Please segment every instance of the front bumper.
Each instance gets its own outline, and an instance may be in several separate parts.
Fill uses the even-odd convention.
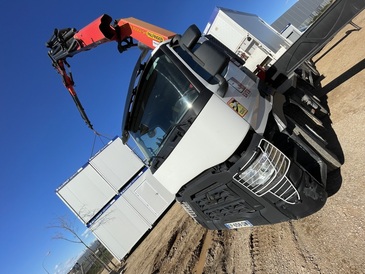
[[[265,186],[254,185],[243,175],[243,171],[250,166],[262,143],[262,137],[254,134],[251,142],[245,150],[233,164],[226,163],[207,170],[183,187],[177,194],[177,199],[192,217],[204,227],[214,230],[231,229],[240,227],[273,224],[294,219],[302,218],[312,214],[322,208],[326,201],[327,195],[323,187],[317,182],[315,178],[296,164],[286,159],[279,160],[290,162],[285,168],[276,168],[282,172],[274,175],[278,178]],[[281,156],[274,156],[270,159],[277,159]]]

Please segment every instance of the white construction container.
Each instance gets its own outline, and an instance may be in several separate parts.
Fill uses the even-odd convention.
[[[264,66],[272,65],[291,44],[291,42],[286,39],[268,24],[256,15],[232,10],[224,8],[215,8],[207,25],[204,31],[205,34],[212,35],[244,60],[246,61],[245,66],[253,72],[257,69],[257,65]]]
[[[302,32],[293,25],[289,23],[284,29],[280,32],[283,37],[284,37],[292,43],[294,43],[302,34]]]
[[[74,213],[93,233],[98,240],[112,253],[114,257],[120,260],[128,253],[155,224],[173,202],[175,196],[170,193],[158,182],[136,154],[123,144],[120,138],[116,138],[97,154],[74,175],[57,189],[56,193],[61,199]]]

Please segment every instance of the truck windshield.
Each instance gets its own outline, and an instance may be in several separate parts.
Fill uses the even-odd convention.
[[[197,98],[199,93],[191,83],[166,55],[160,55],[156,54],[153,60],[150,61],[148,66],[141,77],[139,86],[137,90],[135,104],[133,107],[133,119],[130,132],[134,139],[145,156],[149,160],[158,154],[166,139],[174,127],[178,124]]]

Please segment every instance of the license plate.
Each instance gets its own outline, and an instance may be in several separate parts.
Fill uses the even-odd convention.
[[[230,223],[226,223],[225,226],[229,229],[233,229],[245,227],[251,227],[253,226],[249,221],[245,220],[241,221],[239,221]]]

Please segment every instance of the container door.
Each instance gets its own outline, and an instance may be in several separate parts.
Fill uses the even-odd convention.
[[[145,180],[136,188],[135,193],[138,198],[156,215],[158,215],[164,211],[166,209],[170,202],[168,203],[160,193],[146,180]]]

